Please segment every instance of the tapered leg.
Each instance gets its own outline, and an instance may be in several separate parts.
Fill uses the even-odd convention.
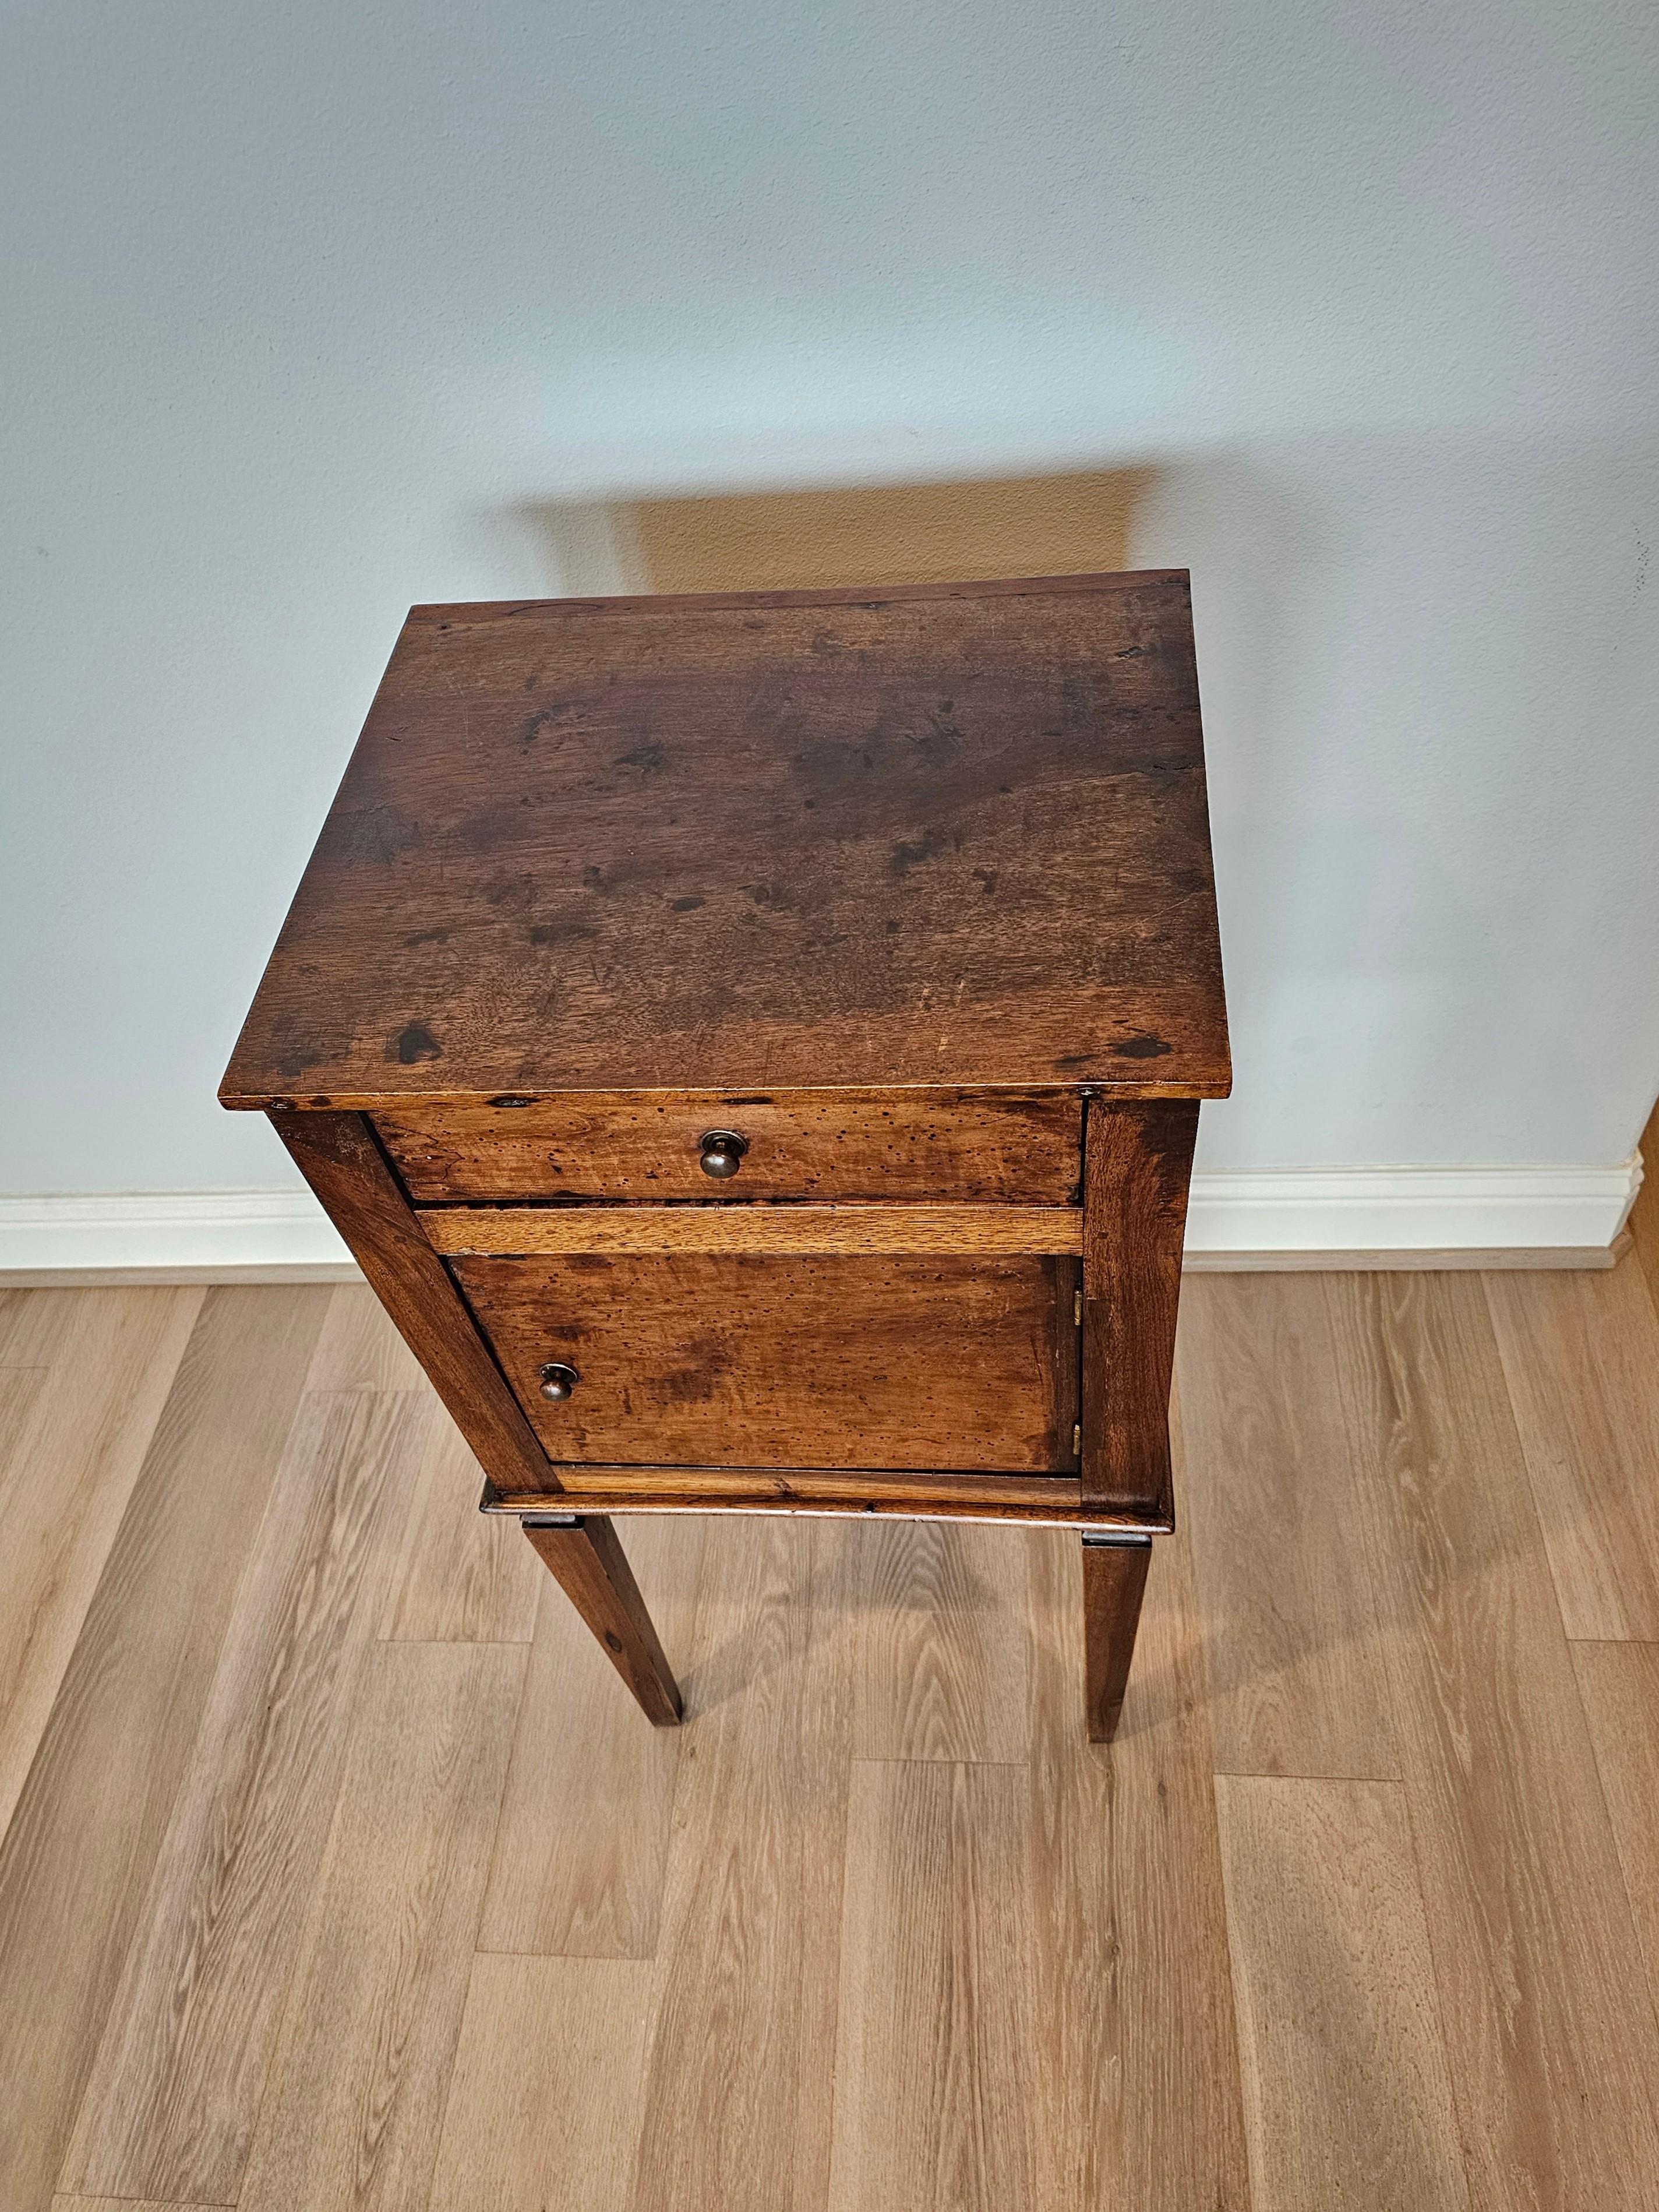
[[[605,1650],[652,1724],[660,1727],[678,1725],[684,1712],[680,1693],[629,1566],[610,1520],[603,1516],[523,1516],[520,1522],[530,1542]]]
[[[1109,1742],[1115,1733],[1129,1674],[1152,1547],[1150,1535],[1085,1536],[1082,1547],[1085,1637],[1085,1720],[1090,1741]]]

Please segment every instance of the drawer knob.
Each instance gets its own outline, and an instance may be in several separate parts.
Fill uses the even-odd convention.
[[[539,1385],[541,1395],[550,1401],[561,1401],[569,1399],[580,1376],[573,1366],[562,1362],[550,1362],[543,1365],[539,1371]]]
[[[726,1179],[737,1174],[749,1144],[742,1135],[728,1130],[710,1130],[700,1138],[701,1165],[704,1174],[717,1179]]]

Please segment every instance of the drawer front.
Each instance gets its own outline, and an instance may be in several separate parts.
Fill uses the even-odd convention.
[[[1081,1176],[1081,1098],[1063,1092],[977,1092],[945,1090],[907,1092],[586,1094],[521,1106],[430,1107],[376,1115],[376,1128],[415,1200],[790,1199],[911,1200],[930,1199],[1050,1204],[1075,1203]],[[743,1151],[712,1149],[714,1164],[736,1160],[735,1172],[719,1176],[705,1170],[703,1137],[719,1130],[740,1137]]]
[[[646,1257],[459,1258],[449,1263],[530,1419],[556,1463],[1074,1473],[1073,1425],[1078,1418],[1079,1337],[1073,1314],[1079,1262],[1068,1257],[747,1257],[698,1254]],[[577,1379],[559,1403],[541,1394],[541,1370],[554,1362],[575,1370]]]

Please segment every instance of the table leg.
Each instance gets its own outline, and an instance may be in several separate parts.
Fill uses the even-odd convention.
[[[1090,1741],[1109,1742],[1115,1734],[1130,1669],[1151,1553],[1152,1537],[1141,1534],[1085,1534],[1082,1544],[1085,1642],[1085,1722]]]
[[[684,1715],[681,1696],[631,1570],[609,1518],[548,1514],[520,1516],[525,1534],[607,1654],[653,1726],[678,1725]]]

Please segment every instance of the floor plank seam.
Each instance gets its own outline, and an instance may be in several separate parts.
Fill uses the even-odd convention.
[[[1211,1770],[1217,1779],[1278,1781],[1314,1784],[1349,1784],[1407,1788],[1407,1778],[1401,1774],[1318,1773],[1216,1765]]]
[[[962,1754],[866,1754],[854,1753],[849,1755],[848,1766],[913,1766],[925,1768],[951,1766],[969,1766],[1021,1771],[1028,1771],[1031,1763],[1029,1759],[986,1759]]]
[[[496,1945],[474,1945],[471,1956],[519,1960],[571,1960],[592,1964],[644,1965],[652,1963],[659,1955],[657,1951],[631,1953],[587,1951],[571,1949],[515,1949]]]

